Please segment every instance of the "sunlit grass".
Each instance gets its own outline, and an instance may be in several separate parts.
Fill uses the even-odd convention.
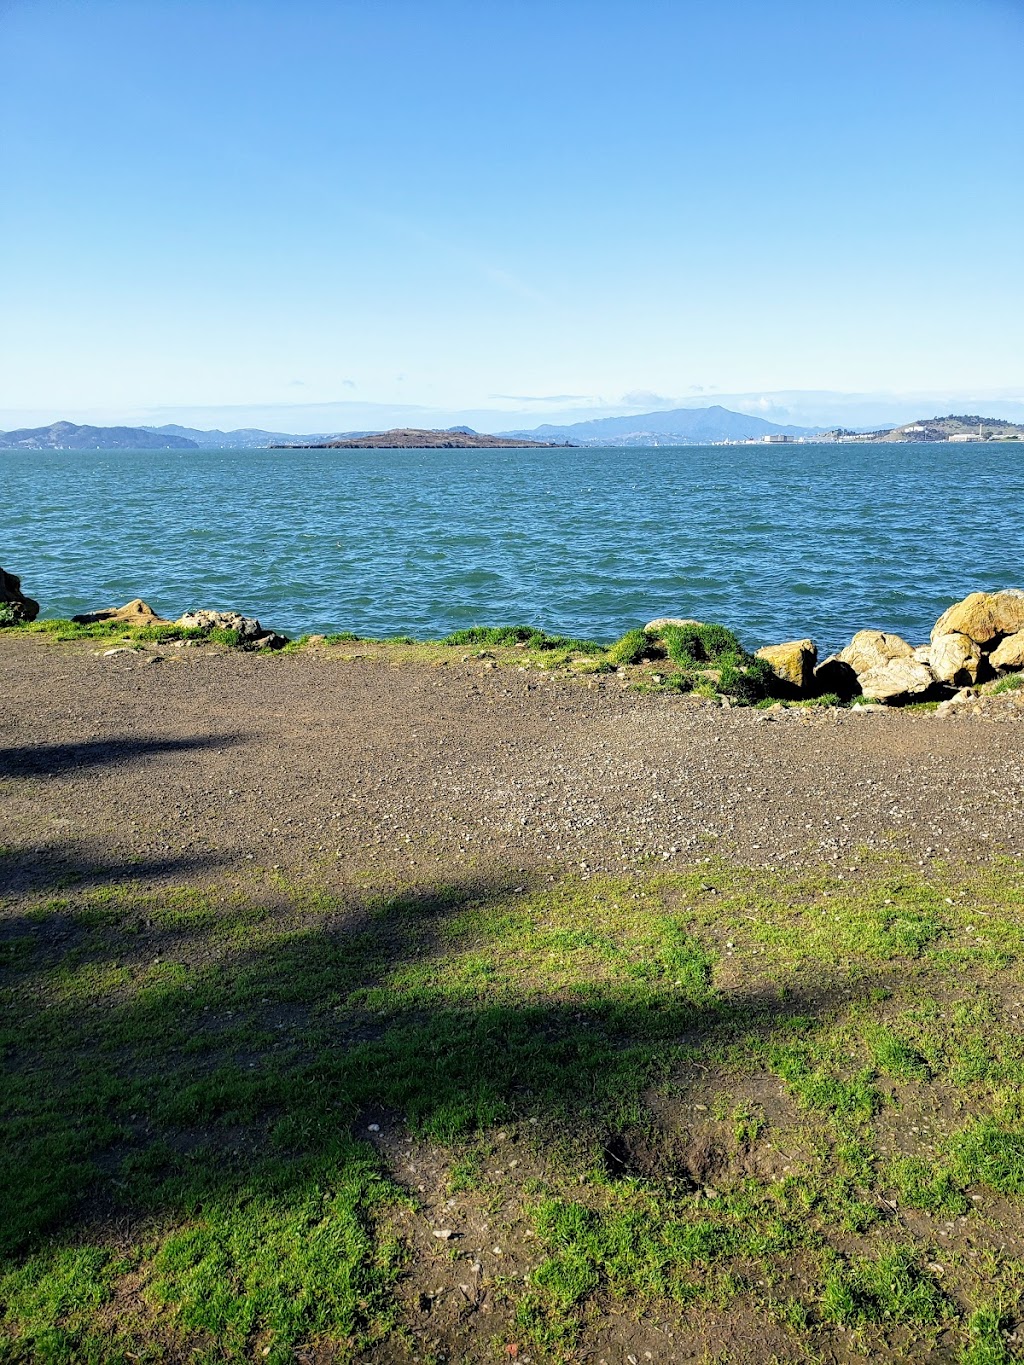
[[[369,888],[359,895],[276,879],[271,897],[237,887],[149,892],[132,883],[6,904],[1,915],[0,1053],[5,1070],[0,1161],[0,1359],[97,1360],[167,1357],[292,1360],[298,1342],[324,1340],[344,1359],[396,1329],[393,1286],[415,1267],[393,1219],[411,1195],[361,1134],[361,1115],[387,1110],[441,1154],[450,1188],[468,1198],[488,1183],[479,1145],[500,1126],[521,1136],[538,1176],[503,1188],[533,1229],[542,1255],[526,1282],[495,1286],[519,1332],[555,1357],[570,1350],[602,1304],[652,1302],[687,1310],[747,1300],[811,1342],[842,1326],[867,1335],[875,1358],[897,1360],[910,1332],[952,1331],[969,1361],[996,1360],[1001,1323],[1016,1314],[1024,1271],[1009,1255],[994,1269],[964,1248],[932,1273],[936,1247],[891,1218],[895,1206],[937,1221],[962,1217],[984,1229],[990,1201],[1024,1198],[1024,1050],[1017,1021],[1024,880],[1019,863],[909,870],[880,861],[854,879],[823,872],[789,876],[707,864],[671,874]],[[799,1264],[803,1287],[773,1290]],[[139,1231],[127,1241],[112,1232],[126,1217]]]

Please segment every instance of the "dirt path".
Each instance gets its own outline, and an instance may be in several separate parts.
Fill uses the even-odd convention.
[[[342,660],[330,651],[261,657],[205,648],[105,655],[91,647],[0,637],[0,786],[5,798],[2,843],[25,856],[4,859],[8,891],[27,890],[49,861],[117,869],[141,859],[150,878],[221,874],[232,866],[334,869],[341,879],[368,866],[414,878],[444,868],[565,866],[608,871],[643,859],[677,863],[716,853],[751,864],[788,866],[806,859],[856,866],[860,849],[892,846],[916,858],[1020,851],[1024,792],[1024,711],[1018,704],[950,720],[920,714],[727,710],[622,689],[615,678],[601,686],[473,662],[443,667]]]

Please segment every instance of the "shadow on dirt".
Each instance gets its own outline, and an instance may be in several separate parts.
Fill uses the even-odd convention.
[[[34,744],[18,746],[0,746],[0,777],[23,778],[62,776],[79,770],[101,766],[123,765],[161,754],[178,754],[184,751],[226,748],[242,742],[244,736],[237,734],[219,736],[171,738],[157,736],[142,736],[53,744]]]

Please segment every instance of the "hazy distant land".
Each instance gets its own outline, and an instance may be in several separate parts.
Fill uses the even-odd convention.
[[[304,434],[281,433],[249,428],[230,431],[194,429],[171,424],[162,427],[94,426],[61,421],[42,427],[0,432],[0,449],[41,450],[159,450],[324,448],[333,449],[441,448],[538,448],[558,446],[611,447],[807,442],[869,442],[926,443],[1024,439],[1024,425],[1002,419],[969,414],[924,418],[900,426],[870,430],[829,429],[783,426],[717,406],[600,419],[563,426],[542,425],[534,429],[487,434],[462,425],[441,430],[402,428],[387,431]]]

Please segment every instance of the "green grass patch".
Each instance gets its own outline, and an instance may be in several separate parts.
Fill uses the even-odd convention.
[[[523,625],[501,627],[476,627],[457,630],[442,638],[438,643],[449,646],[504,647],[522,645],[529,651],[569,650],[584,654],[602,653],[605,647],[595,642],[558,635],[551,635],[537,628]]]
[[[933,1279],[921,1270],[912,1251],[904,1246],[883,1251],[874,1257],[858,1257],[848,1261],[836,1260],[827,1275],[821,1302],[821,1312],[825,1319],[846,1326],[858,1326],[886,1322],[912,1325],[937,1323],[952,1313],[952,1306]]]
[[[760,1304],[799,1267],[805,1288],[778,1310],[825,1353],[830,1330],[869,1330],[877,1359],[899,1360],[899,1329],[946,1325],[965,1360],[984,1360],[1003,1338],[970,1316],[997,1300],[1014,1315],[1024,1275],[1011,1261],[992,1266],[973,1242],[946,1256],[941,1286],[927,1268],[936,1251],[887,1216],[892,1200],[938,1219],[985,1217],[991,1199],[1024,1236],[1024,1059],[1018,1012],[1024,879],[1019,863],[919,869],[879,860],[854,883],[824,870],[790,875],[705,863],[671,873],[459,882],[330,892],[313,882],[146,890],[144,881],[48,893],[0,906],[0,1128],[0,1360],[109,1360],[162,1350],[214,1360],[288,1359],[313,1340],[346,1359],[397,1331],[396,1278],[429,1274],[394,1230],[415,1198],[367,1141],[367,1114],[382,1115],[435,1155],[438,1207],[493,1209],[487,1245],[512,1235],[500,1218],[535,1233],[522,1255],[528,1277],[491,1286],[523,1338],[555,1360],[585,1338],[608,1306],[650,1305],[658,1314]],[[894,1155],[885,1132],[930,1128],[935,1112],[954,1116],[913,1155]],[[131,1284],[131,1314],[110,1309]]]

